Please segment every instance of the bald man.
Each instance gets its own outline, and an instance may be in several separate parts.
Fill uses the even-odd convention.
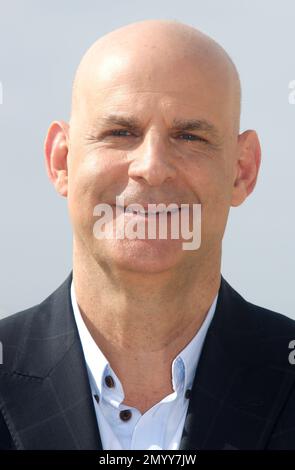
[[[260,165],[260,146],[256,131],[239,132],[241,83],[236,69],[226,52],[210,38],[191,27],[174,21],[149,20],[125,26],[102,37],[87,51],[79,66],[74,81],[70,122],[56,121],[50,125],[45,143],[46,166],[49,177],[57,192],[67,199],[73,231],[73,270],[63,284],[42,303],[1,321],[0,328],[4,359],[0,371],[0,445],[2,449],[191,449],[295,449],[295,370],[289,359],[289,344],[295,337],[295,322],[284,316],[249,303],[228,284],[221,274],[222,241],[230,207],[241,205],[254,189]],[[167,226],[166,237],[137,236],[138,227],[159,226],[161,219]],[[194,243],[190,244],[182,230],[185,224]]]

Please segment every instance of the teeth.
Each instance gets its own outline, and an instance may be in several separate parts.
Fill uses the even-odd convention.
[[[170,213],[175,213],[179,211],[179,208],[174,209],[167,211],[169,210],[157,211],[146,211],[136,210],[127,207],[125,210],[125,212],[131,213],[133,214],[148,215],[152,215],[166,213],[172,212]]]

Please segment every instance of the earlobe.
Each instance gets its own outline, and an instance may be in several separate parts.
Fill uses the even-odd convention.
[[[48,130],[44,145],[45,158],[47,173],[52,183],[54,184],[55,188],[60,195],[67,197],[68,183],[68,167],[67,163],[68,151],[68,135],[69,125],[62,121],[54,121],[50,126]]]
[[[246,198],[251,194],[256,184],[261,161],[261,150],[258,136],[254,130],[248,130],[239,135],[238,140],[238,146],[239,156],[236,163],[236,173],[233,188],[231,206],[238,206],[243,203]]]

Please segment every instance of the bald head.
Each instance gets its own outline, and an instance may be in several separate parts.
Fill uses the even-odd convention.
[[[260,161],[260,149],[257,134],[250,130],[239,134],[240,96],[240,83],[236,68],[224,49],[214,41],[194,28],[174,21],[149,20],[128,25],[110,33],[96,41],[85,54],[78,68],[74,81],[71,123],[53,122],[49,129],[45,144],[48,172],[59,193],[67,197],[76,243],[80,245],[80,253],[91,253],[94,260],[110,272],[117,266],[125,272],[133,270],[152,273],[172,270],[180,267],[191,275],[192,270],[204,265],[215,256],[219,258],[222,239],[230,206],[240,205],[255,187]],[[159,239],[146,245],[126,240],[94,241],[93,236],[93,208],[102,202],[114,207],[117,196],[124,199],[124,204],[171,203],[202,204],[202,247],[194,254],[180,249],[181,245]]]
[[[113,31],[98,39],[87,51],[79,64],[74,80],[72,98],[72,119],[85,97],[95,88],[99,93],[99,85],[98,81],[100,78],[102,90],[105,83],[110,83],[114,72],[125,67],[124,75],[129,74],[132,82],[132,74],[137,72],[156,80],[157,75],[165,73],[169,76],[174,75],[176,81],[178,77],[175,72],[179,71],[186,61],[208,80],[208,85],[217,86],[226,94],[231,103],[231,116],[235,129],[239,129],[241,91],[239,76],[236,68],[230,57],[222,47],[211,38],[194,28],[176,21],[164,20],[148,20],[130,24]]]

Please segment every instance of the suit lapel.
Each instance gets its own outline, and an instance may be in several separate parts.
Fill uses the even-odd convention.
[[[287,361],[287,337],[266,339],[263,320],[255,309],[257,307],[247,302],[222,278],[215,314],[207,335],[196,373],[180,446],[180,450],[205,449],[260,449],[264,448],[284,399],[294,381],[294,374]],[[279,352],[274,364],[274,346]],[[281,358],[279,351],[286,352]]]
[[[22,343],[14,357],[12,367],[13,373],[1,373],[1,406],[17,449],[102,449],[84,358],[72,312],[70,297],[70,286],[72,275],[63,283],[52,295],[36,308],[32,315],[27,315],[27,321],[24,326],[22,334]]]

